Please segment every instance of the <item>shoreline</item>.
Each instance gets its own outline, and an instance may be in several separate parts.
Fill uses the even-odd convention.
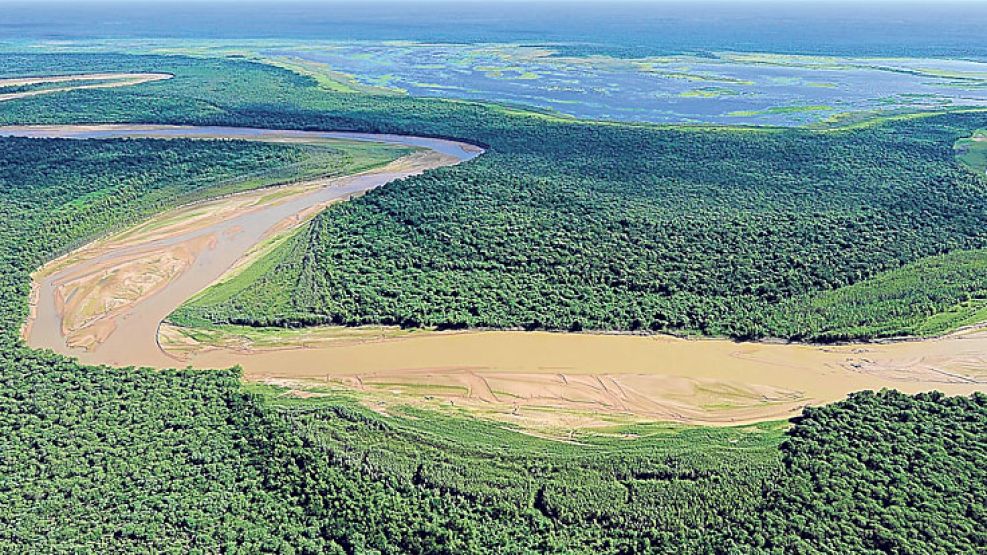
[[[16,87],[52,83],[65,83],[69,84],[75,81],[107,81],[74,86],[69,85],[47,89],[43,89],[5,93],[0,93],[0,102],[32,97],[42,95],[76,90],[110,88],[134,86],[146,83],[174,78],[174,74],[166,73],[92,73],[88,74],[79,74],[37,77],[26,77],[0,78],[0,87]]]
[[[225,137],[277,142],[285,141],[318,143],[341,140],[382,143],[412,148],[411,153],[382,166],[341,176],[294,180],[239,193],[190,202],[123,229],[111,231],[53,259],[32,273],[31,315],[21,326],[22,336],[31,346],[47,347],[87,362],[89,351],[99,351],[106,336],[91,344],[88,339],[82,342],[92,348],[77,353],[67,335],[70,330],[63,325],[69,318],[58,299],[61,294],[57,288],[72,286],[73,291],[80,290],[65,280],[85,281],[95,275],[98,283],[123,279],[123,288],[154,273],[156,265],[147,265],[149,257],[163,256],[190,243],[210,236],[209,245],[183,257],[187,262],[167,274],[156,285],[141,291],[131,300],[104,294],[103,306],[123,304],[123,311],[108,308],[96,314],[97,318],[77,318],[85,329],[91,320],[112,321],[118,316],[126,319],[134,314],[133,305],[159,301],[161,290],[169,288],[172,282],[187,277],[189,268],[197,266],[195,273],[201,273],[203,255],[226,257],[211,270],[217,279],[238,262],[239,256],[273,233],[296,227],[330,203],[349,198],[393,180],[417,174],[432,168],[461,162],[479,155],[483,150],[474,145],[430,138],[339,132],[309,132],[238,128],[188,128],[173,126],[82,125],[78,126],[14,126],[0,128],[0,135],[29,137],[100,138],[134,137],[207,139]],[[131,361],[92,359],[93,363],[133,365],[153,364],[135,357]],[[145,269],[138,267],[122,278],[131,263],[145,265]],[[198,285],[204,289],[213,279]]]

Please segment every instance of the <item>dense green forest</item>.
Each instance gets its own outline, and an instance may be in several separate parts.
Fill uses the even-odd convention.
[[[378,190],[358,201],[332,208],[289,248],[308,257],[283,257],[285,264],[224,303],[192,307],[175,316],[176,321],[268,325],[390,323],[410,326],[633,330],[821,340],[874,337],[934,329],[923,322],[983,294],[977,282],[917,279],[910,294],[922,308],[904,316],[880,301],[842,311],[826,310],[827,298],[847,298],[839,290],[935,256],[985,247],[985,179],[957,163],[953,144],[984,126],[987,113],[955,112],[930,117],[893,119],[843,130],[684,128],[585,123],[476,103],[332,92],[320,89],[309,78],[248,62],[182,58],[79,55],[10,57],[3,73],[42,62],[68,72],[84,67],[170,72],[175,79],[109,91],[78,91],[10,103],[0,122],[102,121],[109,120],[399,132],[464,138],[489,147],[486,155],[459,167],[443,169]],[[114,100],[94,108],[101,93]]]
[[[29,350],[16,337],[26,313],[29,273],[47,259],[83,240],[186,200],[289,178],[331,155],[284,145],[218,141],[81,141],[0,139],[0,544],[0,552],[149,553],[870,553],[975,552],[985,544],[987,398],[861,393],[841,403],[809,410],[795,422],[718,429],[644,424],[573,435],[570,443],[533,437],[484,420],[404,408],[382,417],[342,393],[297,400],[274,388],[243,387],[236,371],[162,371],[84,367],[51,353]],[[475,162],[389,187],[332,213],[341,221],[388,206],[390,196],[415,184],[426,193],[460,187],[446,198],[494,210],[515,196],[529,215],[485,231],[491,220],[460,221],[469,234],[441,236],[453,252],[470,236],[496,246],[544,225],[538,218],[560,209],[553,183],[575,200],[565,230],[593,220],[597,205],[631,206],[626,225],[641,225],[653,204],[671,209],[658,194],[634,205],[633,198],[662,180],[638,182],[642,171],[663,171],[655,149],[673,153],[684,144],[728,148],[717,137],[733,138],[730,148],[761,154],[761,141],[830,140],[845,153],[883,129],[825,135],[780,132],[661,131],[575,124],[519,118],[496,108],[456,102],[465,121],[477,126],[521,122],[477,139],[495,147]],[[388,126],[384,100],[327,96],[293,75],[240,62],[88,55],[0,57],[0,74],[106,69],[165,70],[175,73],[176,89],[154,83],[133,90],[78,91],[5,104],[0,117],[8,122],[141,120],[358,128]],[[977,245],[978,237],[968,232],[982,215],[959,201],[978,202],[976,176],[953,174],[945,162],[924,184],[954,215],[918,194],[919,187],[892,178],[908,169],[892,150],[868,155],[888,163],[887,182],[897,185],[876,198],[906,214],[913,201],[940,227],[937,239],[924,226],[907,232],[885,216],[884,238],[905,250],[881,262],[890,268],[932,254]],[[706,192],[700,182],[677,182],[687,194],[672,200],[697,225],[735,201],[751,212],[749,226],[734,237],[755,238],[770,211],[757,212],[751,196],[780,203],[794,227],[798,198],[781,194],[800,183],[825,211],[845,208],[837,198],[780,172],[774,193],[735,181],[766,162],[722,164],[712,157],[706,177],[723,185]],[[364,228],[356,244],[388,246],[393,225],[440,224],[457,213],[438,195],[428,204],[413,194],[424,213],[400,211]],[[858,261],[855,273],[824,260],[844,282],[865,283],[877,270],[861,253],[885,252],[862,216],[835,256]],[[460,124],[433,101],[395,100],[393,132],[425,125],[454,136]],[[912,152],[940,153],[941,140],[961,133],[976,115],[954,115],[918,122]],[[564,147],[609,145],[611,157],[564,157],[551,169],[541,144],[522,149],[543,124]],[[603,253],[616,269],[623,262],[606,251],[619,238],[601,224],[591,228],[607,240],[590,252],[570,251],[565,263],[586,268]],[[825,182],[860,202],[859,213],[872,215],[874,179],[854,185]],[[539,238],[530,263],[534,269],[565,247]],[[319,221],[290,248],[308,249],[326,224]],[[645,153],[624,175],[621,152]],[[404,267],[385,250],[378,253],[381,264]],[[845,173],[865,164],[848,155]],[[489,160],[511,162],[498,174]],[[285,101],[286,114],[265,102]],[[717,266],[696,259],[696,271]],[[706,245],[720,244],[712,227]],[[852,249],[858,237],[870,252]],[[682,241],[697,239],[678,226]],[[489,177],[491,194],[478,185]]]
[[[980,553],[987,543],[987,470],[983,463],[987,454],[987,396],[980,394],[967,398],[949,398],[937,393],[908,396],[889,391],[856,393],[841,403],[806,410],[804,416],[797,418],[781,448],[783,469],[766,493],[764,527],[772,532],[767,544],[794,553]]]
[[[912,281],[922,304],[874,303],[839,307],[845,312],[819,310],[818,305],[846,287],[935,255],[986,246],[987,181],[961,168],[953,159],[952,142],[985,119],[982,114],[955,114],[919,120],[894,122],[851,132],[767,131],[714,132],[663,130],[650,142],[636,131],[597,133],[569,125],[568,138],[532,141],[521,153],[493,149],[471,164],[444,169],[373,192],[359,202],[334,207],[313,222],[309,230],[270,256],[279,260],[268,273],[240,286],[236,295],[188,307],[173,317],[177,323],[232,323],[267,326],[317,324],[395,324],[409,326],[643,330],[750,337],[773,336],[816,339],[894,335],[920,327],[923,319],[985,292],[978,273],[952,272],[947,279]],[[903,326],[899,310],[912,310]]]

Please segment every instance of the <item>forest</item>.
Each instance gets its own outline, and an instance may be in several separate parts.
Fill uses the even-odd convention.
[[[927,268],[933,257],[985,247],[986,180],[959,166],[953,158],[952,142],[987,117],[977,112],[890,123],[851,132],[662,130],[652,141],[632,129],[620,134],[560,123],[567,135],[554,135],[549,124],[520,151],[498,143],[472,163],[390,185],[356,202],[331,208],[271,257],[268,273],[238,285],[236,294],[186,306],[171,318],[180,325],[229,323],[262,326],[393,324],[408,327],[650,331],[749,338],[772,337],[819,341],[917,334],[926,319],[986,293],[978,273],[954,271],[933,280],[912,280],[908,303],[891,298],[880,275],[905,268]],[[849,305],[831,302],[849,297],[846,287],[879,286],[887,302]]]
[[[830,130],[701,127],[663,127],[574,121],[487,104],[332,92],[308,77],[246,61],[173,57],[80,54],[7,56],[0,71],[9,75],[43,64],[65,73],[79,70],[165,72],[176,78],[129,89],[78,91],[10,103],[0,122],[35,123],[122,121],[394,132],[457,138],[487,146],[487,153],[472,162],[389,185],[354,202],[335,206],[313,222],[308,231],[272,255],[280,263],[267,275],[240,285],[237,296],[183,308],[171,318],[179,324],[232,323],[262,326],[393,324],[406,326],[639,331],[724,336],[741,339],[768,337],[818,341],[871,338],[942,330],[925,323],[985,294],[974,272],[953,272],[950,281],[911,279],[912,290],[894,292],[915,301],[907,315],[899,312],[905,303],[879,302],[831,307],[828,302],[855,294],[845,287],[882,286],[881,273],[927,267],[938,256],[985,248],[987,178],[957,162],[954,144],[985,126],[987,112],[972,111],[892,118]]]
[[[723,428],[638,424],[576,435],[571,443],[539,438],[491,421],[406,408],[384,417],[345,393],[298,400],[273,387],[243,385],[237,372],[86,367],[51,352],[30,350],[17,337],[26,314],[30,271],[72,246],[174,205],[229,190],[290,180],[317,153],[287,145],[218,141],[0,139],[0,478],[0,552],[153,553],[864,553],[977,552],[986,542],[987,397],[951,398],[939,394],[859,393],[840,403],[807,409],[796,421]],[[697,325],[734,306],[720,306],[732,288],[747,287],[720,266],[745,271],[744,261],[715,250],[745,246],[755,284],[736,305],[756,307],[759,297],[775,302],[862,283],[895,268],[906,274],[876,288],[916,281],[909,265],[979,246],[981,178],[946,162],[946,140],[982,123],[978,114],[954,114],[845,132],[661,130],[557,122],[482,105],[328,95],[298,76],[244,62],[86,55],[0,57],[0,75],[41,71],[168,70],[177,78],[136,90],[77,91],[6,104],[0,118],[9,123],[119,120],[414,131],[431,126],[434,135],[465,136],[470,124],[490,151],[476,161],[390,186],[327,213],[285,247],[352,261],[350,252],[373,252],[370,280],[389,267],[401,278],[387,292],[395,308],[408,301],[403,286],[423,299],[472,271],[491,280],[475,294],[520,294],[533,284],[579,302],[548,304],[542,326],[571,326],[570,311],[588,328],[601,295],[635,290],[653,268],[665,268],[673,297],[702,308],[681,329],[733,333]],[[333,245],[324,234],[334,225],[354,226],[357,217],[372,218],[350,245]],[[305,299],[339,303],[342,294],[315,280]],[[643,245],[681,246],[682,257],[650,258]],[[475,307],[485,318],[518,316],[493,304]],[[740,154],[763,155],[771,144],[786,154],[747,164]],[[586,290],[561,288],[577,269],[585,273]],[[960,299],[970,284],[930,282]],[[978,278],[975,254],[955,279]],[[799,218],[810,196],[820,208],[813,218]],[[511,246],[523,233],[534,232],[526,252]],[[533,297],[520,296],[518,306],[540,310]],[[606,155],[563,155],[577,146]],[[751,326],[742,314],[723,326]],[[618,313],[599,322],[634,323]],[[805,180],[808,167],[829,179]],[[692,251],[686,243],[697,240],[710,251]],[[828,252],[808,237],[840,249]],[[266,102],[284,102],[284,113]]]
[[[421,411],[382,417],[348,398],[291,399],[274,390],[243,392],[237,373],[84,368],[44,352],[2,353],[6,369],[0,389],[0,422],[8,432],[0,440],[0,550],[18,552],[28,545],[36,552],[163,553],[711,553],[974,553],[984,542],[987,475],[983,467],[987,397],[908,396],[892,392],[854,394],[845,402],[809,411],[788,431],[777,423],[726,429],[643,424],[614,431],[637,439],[616,441],[611,437],[577,436],[577,445],[537,438],[484,421]]]
[[[796,419],[782,447],[782,469],[777,481],[768,488],[764,508],[765,526],[772,534],[766,545],[782,547],[786,553],[977,553],[987,544],[987,474],[982,463],[987,453],[984,431],[987,397],[979,393],[969,398],[949,398],[937,393],[909,396],[891,391],[853,393],[847,400],[827,406],[806,409],[804,416]],[[858,525],[845,525],[850,518]]]

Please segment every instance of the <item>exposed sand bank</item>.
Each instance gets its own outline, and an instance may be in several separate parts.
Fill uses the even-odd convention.
[[[729,424],[783,418],[796,414],[804,405],[836,401],[852,391],[889,387],[912,393],[935,389],[955,395],[987,390],[987,333],[982,331],[927,341],[869,345],[819,346],[790,344],[738,343],[725,340],[691,340],[662,336],[504,331],[460,332],[403,331],[393,328],[313,328],[280,332],[274,340],[250,339],[250,330],[221,337],[204,336],[165,325],[160,336],[165,349],[193,366],[219,368],[240,364],[247,379],[283,384],[344,385],[376,394],[379,403],[415,402],[427,397],[503,416],[526,414],[525,420],[552,425],[560,418],[591,424],[605,422],[604,416],[621,415],[704,424]],[[561,410],[562,414],[546,414],[544,409]]]
[[[362,175],[290,185],[276,196],[265,190],[233,196],[163,214],[127,232],[96,242],[45,266],[35,275],[35,306],[24,336],[29,344],[75,356],[86,363],[217,368],[242,365],[246,379],[306,387],[321,384],[362,390],[377,408],[392,403],[437,403],[464,407],[500,418],[551,426],[597,425],[614,418],[658,419],[694,423],[728,424],[780,418],[796,414],[803,406],[836,400],[855,390],[891,387],[910,393],[936,389],[955,395],[987,390],[987,332],[972,330],[933,340],[876,345],[824,346],[741,343],[722,340],[689,340],[660,336],[502,332],[411,332],[389,328],[317,328],[283,332],[184,330],[160,324],[175,308],[238,265],[272,234],[292,229],[325,205],[402,177],[469,158],[477,153],[475,147],[429,139],[414,139],[414,145],[432,149]],[[100,126],[63,128],[18,128],[18,133],[33,136],[226,136],[264,140],[317,140],[298,132],[216,129],[185,130],[166,126]],[[360,140],[396,140],[363,135]]]
[[[358,194],[400,178],[468,159],[478,154],[450,141],[409,137],[240,130],[254,140],[310,140],[316,142],[343,139],[379,141],[422,149],[382,167],[351,176],[315,180],[235,195],[170,211],[134,228],[93,243],[49,263],[35,274],[32,317],[23,331],[29,344],[74,356],[83,362],[119,365],[176,366],[181,362],[163,352],[157,344],[158,324],[180,304],[221,276],[273,232],[288,230],[329,203]],[[222,134],[214,128],[140,127],[141,131],[110,126],[0,128],[0,135],[87,137],[144,136],[185,137],[214,137]]]
[[[172,78],[172,74],[158,73],[95,73],[91,74],[85,74],[39,77],[28,77],[0,79],[0,87],[16,87],[52,83],[66,83],[65,86],[44,89],[4,93],[0,94],[0,102],[10,100],[73,90],[125,87]],[[81,84],[70,84],[76,81],[98,81],[106,82]]]

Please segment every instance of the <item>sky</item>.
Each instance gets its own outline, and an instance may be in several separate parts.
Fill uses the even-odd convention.
[[[0,43],[10,41],[153,38],[204,39],[282,38],[336,40],[408,40],[424,42],[531,42],[604,44],[626,56],[687,51],[747,51],[839,55],[959,57],[969,59],[987,59],[987,43],[983,39],[987,21],[987,0],[942,0],[917,3],[894,0],[645,0],[632,1],[544,0],[521,2],[512,0],[213,0],[0,0]],[[570,10],[555,7],[564,2],[572,3]]]
[[[771,3],[794,6],[812,4],[898,4],[911,4],[935,6],[950,4],[972,4],[981,3],[987,0],[246,0],[246,2],[257,4],[286,4],[321,3],[325,4],[340,3],[356,4],[373,3],[383,4],[390,3],[418,4],[437,3],[460,3],[467,2],[485,4],[581,3],[609,4],[629,3],[648,3],[659,4],[663,3],[684,4],[694,3],[698,4],[723,3],[735,4],[754,3],[764,4]],[[0,4],[70,3],[74,5],[118,3],[131,4],[142,3],[165,4],[188,4],[245,3],[245,0],[67,0],[0,0]]]

